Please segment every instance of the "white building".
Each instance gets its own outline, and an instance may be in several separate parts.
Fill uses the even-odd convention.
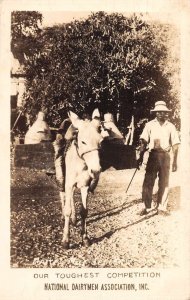
[[[23,68],[22,64],[21,66],[18,60],[14,58],[13,54],[11,54],[11,108],[13,109],[21,107],[23,103],[23,95],[25,91],[25,76]]]

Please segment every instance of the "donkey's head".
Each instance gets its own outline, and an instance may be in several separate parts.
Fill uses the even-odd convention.
[[[77,137],[77,151],[80,158],[84,160],[88,169],[89,173],[92,178],[96,177],[100,172],[101,170],[99,155],[99,150],[103,139],[97,128],[92,121],[84,121],[80,119],[77,115],[70,111],[69,116],[74,127],[77,128],[78,132]]]

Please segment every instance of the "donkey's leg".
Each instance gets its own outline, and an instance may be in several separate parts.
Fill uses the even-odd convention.
[[[60,190],[60,195],[62,210],[62,219],[64,215],[65,199],[65,192],[61,191]]]
[[[74,190],[73,188],[73,193],[71,199],[71,217],[72,223],[75,227],[77,219],[76,216],[76,212],[74,200]]]
[[[66,189],[65,200],[65,204],[64,211],[65,221],[63,235],[62,244],[63,242],[63,247],[64,249],[68,249],[69,247],[69,227],[71,212],[71,199],[73,196],[73,188],[71,187],[67,188]]]
[[[85,186],[81,188],[82,205],[81,211],[82,225],[82,242],[84,246],[88,247],[90,245],[90,241],[87,235],[87,229],[86,220],[88,212],[87,206],[88,190],[88,186]]]

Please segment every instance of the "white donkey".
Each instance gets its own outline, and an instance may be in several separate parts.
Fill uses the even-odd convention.
[[[73,141],[70,147],[67,151],[65,159],[66,172],[65,189],[65,202],[62,195],[61,195],[65,221],[63,236],[63,246],[65,249],[69,249],[69,229],[70,217],[75,225],[76,221],[76,216],[74,200],[74,191],[77,186],[81,190],[82,204],[81,214],[82,222],[82,239],[83,245],[87,246],[90,244],[88,236],[87,236],[86,219],[88,211],[87,208],[87,203],[88,193],[94,183],[97,184],[101,170],[99,155],[99,151],[101,143],[103,139],[102,135],[98,132],[97,128],[92,121],[84,121],[78,118],[79,117],[75,114],[70,111],[69,116],[74,127],[78,129],[77,137],[76,141]]]

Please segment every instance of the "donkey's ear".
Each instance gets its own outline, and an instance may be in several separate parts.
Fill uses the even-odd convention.
[[[94,109],[94,110],[92,114],[92,119],[96,118],[100,118],[100,113],[98,108]]]
[[[71,111],[70,112],[69,110],[68,115],[71,120],[74,119],[79,119],[78,115]]]
[[[81,120],[80,119],[77,114],[76,114],[71,111],[70,112],[69,110],[68,115],[72,123],[72,125],[76,128],[78,128]]]

